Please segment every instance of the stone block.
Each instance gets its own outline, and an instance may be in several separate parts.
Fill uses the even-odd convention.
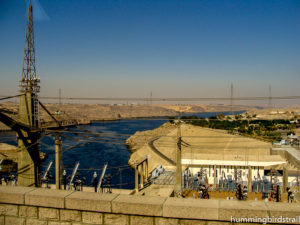
[[[156,217],[155,220],[155,225],[179,225],[179,221],[178,219],[168,218]]]
[[[18,216],[18,206],[16,205],[10,205],[4,204],[0,204],[0,215],[16,216]]]
[[[25,218],[13,217],[9,216],[5,216],[5,225],[25,225]]]
[[[112,201],[112,212],[115,213],[130,214],[139,215],[158,216],[162,216],[162,210],[164,201],[165,202],[166,198],[160,197],[143,196],[127,195],[119,195],[117,198]]]
[[[260,225],[262,224],[256,223],[232,223],[230,224],[239,225]]]
[[[78,222],[73,222],[72,225],[92,225],[90,224],[89,224]],[[94,225],[99,225],[97,224],[92,224]]]
[[[5,225],[4,220],[4,216],[0,216],[0,225]]]
[[[19,216],[22,217],[28,217],[37,218],[38,214],[37,216],[37,207],[29,206],[19,206]]]
[[[64,208],[65,206],[64,201],[66,196],[70,195],[73,191],[56,190],[43,188],[38,188],[26,194],[25,195],[25,203],[26,205],[39,206],[47,207],[60,208]]]
[[[92,224],[102,224],[103,220],[103,215],[101,213],[93,212],[82,212],[82,221],[83,223]]]
[[[283,218],[294,218],[299,217],[300,213],[300,206],[299,204],[291,203],[273,202],[267,202],[266,205],[269,212],[269,216],[271,217],[278,218],[282,217]]]
[[[206,221],[196,220],[180,220],[180,225],[206,225]],[[222,225],[222,223],[219,223],[219,225]]]
[[[26,225],[47,225],[47,221],[46,220],[42,220],[29,218],[27,219],[26,220]]]
[[[129,225],[129,220],[128,216],[124,215],[116,214],[104,214],[104,225]]]
[[[25,202],[25,194],[31,191],[35,190],[35,188],[29,187],[20,187],[4,186],[0,186],[0,202],[3,203],[20,204],[24,204]]]
[[[188,219],[197,219],[218,220],[218,216],[219,211],[218,200],[202,199],[192,199],[172,198],[168,198],[163,207],[163,216],[166,217]]]
[[[81,220],[81,212],[76,210],[60,210],[60,219],[61,221],[80,222]]]
[[[48,221],[48,225],[73,225],[69,222],[65,222],[55,221]],[[80,225],[82,225],[81,222]],[[74,223],[72,224],[74,225]]]
[[[136,216],[130,216],[130,225],[142,225],[140,224],[147,225],[154,225],[154,218],[152,217]]]
[[[219,217],[220,220],[231,221],[231,218],[253,218],[258,217],[263,218],[267,216],[268,216],[267,208],[264,202],[255,201],[251,201],[225,200],[220,200]]]
[[[59,218],[59,211],[58,209],[50,208],[46,208],[40,207],[39,210],[39,218],[42,219],[47,219],[58,220]]]
[[[119,195],[113,194],[109,194],[82,192],[74,192],[65,199],[66,208],[69,209],[73,209],[90,211],[105,212],[111,212],[111,201],[117,197]]]
[[[216,221],[207,221],[206,225],[231,225],[231,223],[230,222]],[[244,225],[246,225],[245,223]]]

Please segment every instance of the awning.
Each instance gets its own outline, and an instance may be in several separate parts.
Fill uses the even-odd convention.
[[[186,166],[190,165],[195,166],[206,166],[210,165],[210,166],[214,165],[221,166],[244,166],[259,167],[263,167],[279,165],[287,163],[284,161],[272,161],[274,162],[266,161],[231,161],[225,160],[227,161],[221,160],[208,160],[188,159],[182,159],[182,165],[186,165]]]

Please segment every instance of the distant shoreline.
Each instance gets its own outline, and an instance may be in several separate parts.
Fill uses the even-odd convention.
[[[175,115],[166,115],[164,116],[150,116],[130,117],[112,118],[105,118],[101,119],[91,120],[88,122],[78,122],[78,124],[73,126],[77,126],[90,125],[96,123],[105,122],[109,122],[125,120],[130,120],[155,119],[153,118],[161,119],[165,119],[167,123],[169,117],[178,117]],[[204,111],[199,111],[197,112],[185,112],[180,115],[182,116],[191,115],[195,115],[203,113],[211,113],[215,114],[222,113],[230,113],[230,111],[208,111],[202,112]],[[0,133],[11,132],[15,132],[9,128],[1,128],[0,126]],[[242,111],[233,111],[234,114],[244,112],[244,110]],[[70,126],[66,126],[64,127],[68,127]]]

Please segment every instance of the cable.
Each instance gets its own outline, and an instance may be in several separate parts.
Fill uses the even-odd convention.
[[[2,95],[0,96],[4,98],[0,98],[0,102],[2,100],[4,100],[12,98],[19,97],[25,94],[21,94],[13,96],[8,96]]]
[[[256,97],[211,97],[201,98],[197,97],[189,98],[151,98],[151,101],[157,102],[158,101],[166,102],[167,101],[177,101],[179,102],[186,101],[230,101],[235,100],[233,101],[250,100],[269,100],[270,98],[269,96],[258,96]],[[63,97],[43,96],[39,96],[40,99],[49,99],[76,100],[86,100],[109,101],[149,101],[149,98],[135,98],[137,97],[129,98],[123,98],[119,97],[115,98],[111,98],[89,97]],[[274,100],[287,100],[300,99],[300,96],[275,96],[271,98]],[[18,97],[23,95],[22,93],[21,95],[9,96],[4,95],[0,95],[2,98],[0,100],[4,100],[6,99]]]
[[[107,167],[107,170],[112,169],[120,169],[124,170],[129,169],[133,169],[128,165],[120,165],[122,166]],[[102,171],[103,169],[103,167],[99,168],[78,168],[78,171],[96,171],[94,170],[98,171]],[[64,166],[64,168],[69,169],[73,169],[73,167]]]
[[[219,97],[213,98],[214,97],[201,98],[152,98],[152,101],[156,102],[159,101],[164,101],[162,102],[171,101],[176,101],[180,102],[185,101],[228,101],[232,100],[236,101],[245,100],[269,100],[269,97],[263,97],[265,96],[261,97],[232,97],[234,98],[228,97]],[[90,97],[57,97],[41,96],[38,98],[45,99],[53,99],[74,100],[87,100],[110,101],[147,101],[150,99],[148,98],[110,98]],[[272,96],[272,100],[283,100],[296,99],[300,99],[300,96],[274,96],[273,98]]]

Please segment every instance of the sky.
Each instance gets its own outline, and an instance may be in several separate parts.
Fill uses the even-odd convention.
[[[230,83],[234,85],[234,96],[241,97],[248,96],[269,96],[269,85],[272,85],[272,96],[300,96],[299,84],[300,80],[300,0],[268,0],[241,0],[237,1],[209,0],[75,0],[33,0],[36,61],[37,73],[41,80],[41,96],[58,96],[60,87],[63,96],[82,97],[149,97],[151,90],[153,97],[230,97]],[[27,5],[25,0],[0,0],[0,95],[12,95],[18,93],[23,60]]]

